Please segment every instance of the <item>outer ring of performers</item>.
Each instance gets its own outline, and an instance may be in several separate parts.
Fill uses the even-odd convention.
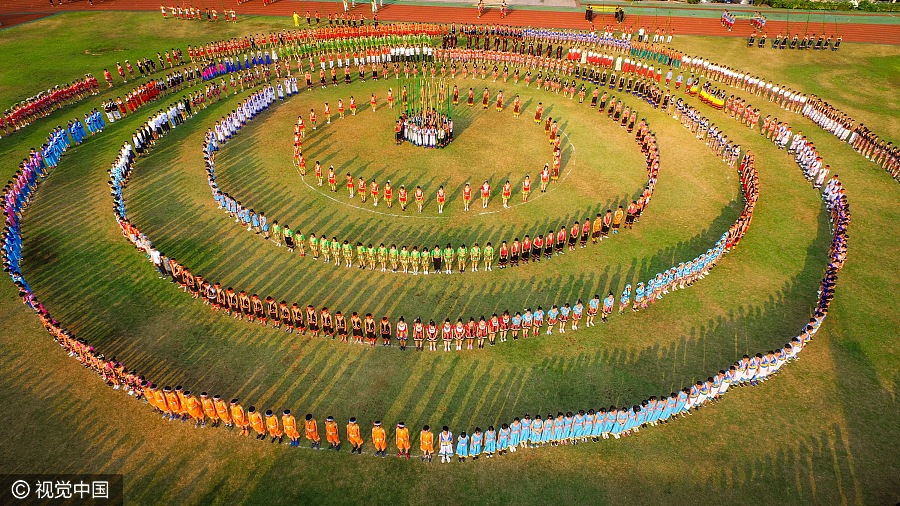
[[[584,410],[576,415],[560,413],[551,426],[553,430],[547,438],[542,437],[548,429],[541,429],[537,444],[557,444],[582,441],[638,432],[641,427],[655,425],[679,414],[690,413],[691,409],[721,396],[732,382],[755,384],[766,379],[788,361],[793,360],[815,333],[824,319],[835,287],[836,278],[846,255],[846,229],[849,222],[846,195],[834,192],[834,187],[840,187],[840,181],[831,181],[826,191],[826,205],[831,212],[834,228],[831,257],[822,285],[815,317],[805,327],[799,338],[795,338],[780,351],[781,357],[770,351],[764,358],[761,353],[752,359],[745,357],[706,382],[697,382],[696,386],[674,394],[660,408],[660,400],[654,397],[630,409],[619,410],[612,419],[608,412],[598,430],[599,412],[587,411],[594,416],[589,434],[584,433]],[[131,384],[158,410],[170,417],[193,418],[199,426],[208,417],[227,426],[239,425],[246,435],[252,426],[259,438],[272,437],[273,442],[287,434],[295,447],[300,437],[289,410],[283,411],[281,425],[272,411],[266,411],[266,421],[252,406],[246,413],[235,398],[230,404],[230,411],[219,396],[210,399],[203,393],[199,399],[176,387],[175,392],[167,387],[158,392],[148,381],[139,386]],[[108,381],[116,382],[118,377],[90,348],[71,337],[42,310],[32,294],[26,291],[23,297],[35,311],[42,314],[47,328],[61,344],[89,366],[101,372]],[[501,443],[488,449],[503,452],[533,445],[536,439],[532,436],[522,439],[522,423],[517,417],[512,424],[503,424],[498,435]],[[457,441],[456,456],[461,459],[482,453],[482,438],[469,449],[469,439],[464,431]],[[386,449],[386,437],[381,422],[376,421],[371,436],[377,452],[383,456]],[[43,171],[21,174],[26,182],[10,191],[31,193]],[[397,425],[396,439],[399,452],[409,454],[409,434],[402,422]],[[452,437],[446,429],[440,433],[441,457],[453,456]],[[306,435],[314,448],[319,446],[317,430],[311,415],[307,415]],[[355,451],[362,448],[363,440],[350,430],[356,419],[351,419],[347,432]],[[14,198],[16,216],[27,206],[27,199]],[[428,445],[423,437],[421,442],[423,453],[428,457],[433,451],[433,437]],[[15,222],[10,224],[18,233],[18,221],[11,217]],[[328,425],[326,421],[329,442],[334,445]],[[576,425],[577,417],[581,417],[580,434]],[[226,407],[224,412],[219,410],[220,401]],[[424,437],[429,431],[426,426],[422,432]],[[517,429],[513,440],[512,425]],[[774,354],[774,361],[768,360]]]

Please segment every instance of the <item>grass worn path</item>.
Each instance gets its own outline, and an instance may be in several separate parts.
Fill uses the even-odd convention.
[[[752,497],[777,503],[895,503],[900,474],[895,462],[900,364],[894,339],[900,324],[884,290],[898,282],[893,227],[898,217],[896,183],[846,147],[799,118],[794,121],[811,135],[849,190],[854,219],[851,252],[830,317],[802,360],[762,387],[734,392],[714,408],[624,441],[524,452],[476,465],[433,466],[275,447],[160,420],[125,396],[112,392],[58,351],[36,320],[19,305],[9,283],[0,284],[1,345],[0,403],[9,406],[18,437],[0,439],[2,472],[47,471],[123,472],[129,503],[161,503],[432,502],[436,500],[507,503],[539,499],[608,502],[697,502],[732,502]],[[149,265],[122,240],[111,214],[105,171],[117,148],[143,118],[139,114],[71,152],[41,189],[25,220],[26,275],[54,314],[91,343],[158,380],[240,397],[248,404],[363,420],[404,418],[415,429],[424,422],[469,428],[518,414],[631,402],[669,390],[726,364],[738,355],[784,343],[806,319],[822,272],[829,233],[820,203],[788,156],[726,118],[717,123],[756,152],[763,191],[749,236],[708,277],[689,290],[671,295],[647,313],[617,317],[605,328],[517,343],[483,352],[447,356],[337,347],[333,342],[309,342],[216,315],[157,278]],[[236,227],[211,204],[198,149],[203,129],[233,104],[223,101],[164,139],[151,157],[139,163],[131,188],[131,212],[161,247],[202,272],[297,297],[333,297],[336,303],[408,311],[430,306],[439,311],[477,311],[505,301],[524,304],[616,285],[705,249],[735,216],[736,177],[672,120],[643,107],[660,140],[664,166],[653,202],[635,231],[557,261],[477,278],[469,275],[438,279],[374,277],[357,282],[345,272],[316,273],[303,261],[271,248]],[[318,212],[323,226],[353,233],[371,225],[362,215],[341,220],[342,209],[292,181],[276,143],[290,143],[289,125],[306,99],[319,103],[318,93],[293,99],[246,131],[221,154],[222,181],[278,212],[294,213],[301,222]],[[561,216],[599,180],[594,198],[603,201],[634,192],[644,178],[629,166],[637,148],[617,142],[620,132],[587,116],[586,106],[557,101],[578,151],[578,170],[544,206],[538,201],[511,212],[511,221],[527,223]],[[422,156],[425,171],[459,181],[463,174],[497,170],[464,158],[447,169]],[[455,218],[449,228],[424,234],[474,236],[511,225]],[[360,139],[335,127],[329,141],[373,154],[394,147],[375,137]],[[41,134],[0,140],[7,173]],[[471,129],[510,134],[489,112],[472,120]],[[391,238],[413,235],[398,219],[378,220],[378,229]],[[767,62],[766,71],[788,76],[794,63],[786,59]],[[508,151],[494,155],[511,164],[521,155]],[[836,90],[835,103],[853,100],[851,92]],[[869,61],[860,70],[876,76],[880,71]],[[349,148],[329,156],[352,160]],[[252,149],[271,139],[275,150]],[[376,84],[358,87],[364,97]],[[89,31],[77,22],[67,29]],[[284,190],[273,195],[264,185]]]

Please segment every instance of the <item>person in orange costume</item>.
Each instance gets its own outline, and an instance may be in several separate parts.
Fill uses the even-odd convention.
[[[212,422],[212,427],[216,427],[219,422],[219,418],[216,409],[215,405],[212,399],[210,399],[207,392],[202,392],[200,396],[200,402],[204,413]],[[207,422],[204,420],[202,423],[202,427],[205,427]]]
[[[340,444],[338,429],[337,424],[332,416],[328,416],[325,423],[326,437],[327,442],[331,445],[331,449],[335,450],[339,450]]]
[[[174,406],[170,400],[170,405],[173,409],[173,413],[177,416],[179,416],[182,422],[186,421],[189,417],[186,402],[184,398],[184,392],[182,386],[179,385],[174,388],[174,393],[176,401]]]
[[[272,443],[278,440],[279,444],[282,442],[284,434],[277,417],[272,410],[267,410],[265,413],[265,419],[266,427]]]
[[[384,459],[387,446],[386,439],[386,432],[382,425],[381,421],[375,421],[373,425],[372,434],[373,445],[375,446],[375,456],[380,456]]]
[[[360,428],[355,417],[351,417],[347,426],[347,436],[350,443],[352,445],[351,454],[355,452],[362,455],[362,450],[363,440],[361,436]]]
[[[164,410],[165,415],[170,421],[175,419],[179,415],[180,409],[180,405],[178,397],[176,393],[172,391],[171,387],[167,386],[163,390],[166,408]]]
[[[250,425],[257,434],[256,439],[264,440],[266,435],[265,424],[262,415],[258,412],[254,406],[250,406],[247,411]]]
[[[189,391],[185,391],[184,396],[187,412],[190,417],[195,420],[195,427],[199,427],[201,424],[205,424],[205,416],[203,411],[201,402],[193,395]]]
[[[297,428],[297,423],[295,418],[289,409],[284,409],[282,416],[282,425],[283,425],[285,434],[291,439],[289,445],[295,447],[299,446],[300,435]]]
[[[428,425],[425,425],[420,434],[420,448],[423,453],[421,460],[424,462],[431,462],[434,451],[434,436]]]
[[[167,403],[164,389],[155,389],[154,394],[155,400],[155,404],[156,408],[160,410],[164,417],[168,418],[171,412],[171,411],[168,407]]]
[[[238,399],[233,399],[230,404],[231,415],[233,420],[234,425],[238,426],[241,430],[241,436],[249,436],[249,430],[250,424],[242,406],[239,404]]]
[[[224,423],[225,427],[233,428],[234,424],[226,402],[219,394],[213,396],[213,402],[219,420],[213,425],[215,426],[220,423]]]
[[[141,382],[141,388],[143,396],[146,401],[153,409],[154,413],[162,411],[157,407],[156,400],[156,390],[154,386],[148,381],[145,380]]]
[[[395,437],[396,445],[398,450],[397,457],[405,456],[408,461],[410,454],[410,439],[409,432],[404,423],[400,421],[397,425]]]
[[[311,414],[307,414],[305,418],[305,433],[306,439],[310,441],[312,449],[320,449],[320,437],[318,432],[317,423]]]

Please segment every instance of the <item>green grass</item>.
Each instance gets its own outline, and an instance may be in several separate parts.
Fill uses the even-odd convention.
[[[112,392],[55,347],[36,319],[21,308],[9,283],[0,283],[3,357],[0,372],[0,401],[13,409],[16,436],[0,439],[0,471],[123,472],[129,503],[432,502],[436,500],[487,503],[535,501],[717,503],[754,499],[780,503],[895,503],[900,476],[895,460],[900,362],[894,341],[900,322],[886,292],[896,284],[897,185],[882,171],[804,120],[795,119],[845,181],[852,207],[851,251],[829,319],[802,359],[763,387],[737,390],[711,410],[622,441],[523,452],[474,465],[433,466],[278,447],[161,420],[125,396]],[[716,120],[730,135],[755,151],[763,190],[749,235],[710,275],[691,289],[669,295],[648,312],[615,316],[607,326],[449,356],[352,347],[288,335],[215,314],[156,277],[151,266],[123,241],[111,213],[105,170],[118,148],[146,116],[142,112],[69,153],[40,190],[25,218],[25,274],[54,316],[97,347],[161,383],[237,396],[246,404],[347,418],[399,420],[414,428],[426,423],[471,429],[522,414],[630,403],[668,392],[724,366],[741,354],[769,349],[788,340],[808,317],[824,266],[830,232],[821,204],[789,157],[729,119]],[[128,193],[131,217],[161,248],[207,277],[298,301],[391,314],[465,315],[588,296],[639,279],[709,248],[738,214],[737,177],[673,120],[642,106],[660,142],[662,169],[653,202],[634,231],[550,262],[480,275],[418,277],[325,270],[241,230],[212,204],[199,151],[204,130],[236,103],[231,99],[211,107],[165,138],[151,156],[139,162]],[[352,91],[360,99],[389,85],[381,81],[301,95],[264,114],[223,149],[218,159],[219,182],[228,191],[270,215],[332,235],[429,244],[437,238],[481,242],[563,221],[632,196],[644,182],[643,162],[634,142],[582,104],[507,84],[504,93],[552,104],[577,152],[571,176],[545,197],[494,216],[464,216],[456,193],[442,221],[383,217],[337,204],[301,183],[290,163],[291,126],[300,112]],[[393,118],[386,108],[317,130],[308,150],[354,172],[458,187],[466,180],[537,171],[544,161],[545,142],[525,110],[517,125],[510,113],[462,109],[457,116],[466,122],[457,142],[440,153],[393,147],[387,129]],[[90,27],[105,15],[66,15],[7,31],[55,28],[98,45],[117,45],[112,37],[98,39]],[[0,140],[6,174],[57,118],[51,118],[23,134]],[[152,14],[127,14],[142,35],[140,47],[153,47],[163,20]],[[790,55],[780,55],[765,64],[792,81]],[[847,45],[846,58],[884,49]],[[759,65],[757,54],[733,48],[734,57]],[[859,75],[885,75],[871,61],[862,64]],[[810,73],[831,67],[825,59],[804,64]],[[712,53],[705,40],[680,42]],[[835,96],[833,103],[853,100],[850,91]]]

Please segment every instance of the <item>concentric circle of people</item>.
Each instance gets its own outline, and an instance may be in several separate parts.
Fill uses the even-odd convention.
[[[839,273],[847,254],[846,230],[850,220],[845,191],[836,175],[823,182],[821,158],[813,145],[798,132],[786,144],[784,125],[772,120],[762,132],[781,147],[789,146],[800,169],[819,187],[824,186],[823,197],[832,221],[833,239],[815,313],[799,335],[777,350],[744,357],[705,380],[670,395],[655,396],[630,407],[615,407],[551,413],[545,420],[527,414],[486,430],[462,431],[455,437],[447,426],[438,433],[438,452],[443,461],[490,456],[534,446],[582,443],[637,433],[641,428],[669,422],[716,400],[733,385],[756,385],[774,375],[784,363],[795,360],[825,319]],[[35,189],[70,147],[98,133],[107,125],[94,114],[87,128],[75,126],[55,129],[41,150],[32,150],[4,192],[6,222],[3,238],[3,262],[26,305],[37,313],[53,337],[75,358],[98,373],[109,385],[143,399],[169,419],[194,420],[196,425],[239,427],[242,434],[249,434],[251,427],[258,438],[281,442],[286,435],[293,446],[300,445],[298,425],[290,410],[262,412],[253,406],[245,410],[237,399],[227,402],[220,396],[194,395],[182,388],[159,387],[114,359],[108,359],[68,331],[52,317],[27,284],[19,268],[22,247],[20,219]],[[620,88],[670,112],[734,168],[739,158],[746,211],[752,212],[758,189],[752,154],[743,154],[705,114],[661,88],[660,73],[634,73],[634,67],[614,70],[629,75],[625,83],[619,77]],[[111,180],[117,215],[127,239],[153,256],[150,241],[128,222],[121,193],[135,156],[145,153],[161,136],[193,115],[192,107],[204,106],[212,88],[208,85],[201,101],[186,98],[159,112],[123,147]],[[771,91],[758,83],[755,95],[779,103],[786,111],[799,111],[890,170],[896,170],[896,151],[880,149],[866,131],[856,128],[823,102]],[[753,92],[753,85],[729,71],[694,65],[692,70],[710,79]],[[361,453],[369,444],[357,420],[351,417],[345,433],[353,452]],[[388,441],[384,423],[372,421],[371,443],[376,455],[385,456]],[[406,424],[399,421],[394,432],[397,455],[410,457],[410,437]],[[421,459],[430,461],[436,446],[431,428],[425,425],[420,432]],[[306,414],[303,433],[312,448],[321,448],[315,416]],[[333,449],[340,449],[341,439],[335,418],[325,417],[326,439]],[[738,240],[749,224],[749,214],[744,222],[735,223],[737,234],[726,233],[721,241]],[[704,85],[703,101],[720,109],[716,91]],[[614,47],[643,51],[638,45],[624,39]],[[603,82],[603,75],[592,70],[577,76]],[[700,85],[696,81],[687,83],[688,95],[698,95]],[[259,69],[245,81],[251,86],[261,84]],[[221,75],[242,72],[219,67],[209,81]],[[609,106],[608,116],[621,112],[621,108],[604,102],[601,111]],[[277,94],[274,88],[268,85],[263,92],[271,102]],[[747,124],[743,115],[732,108],[729,115]],[[777,124],[776,135],[769,135],[772,121]],[[617,79],[609,77],[613,90]],[[224,79],[220,87],[227,93]]]

